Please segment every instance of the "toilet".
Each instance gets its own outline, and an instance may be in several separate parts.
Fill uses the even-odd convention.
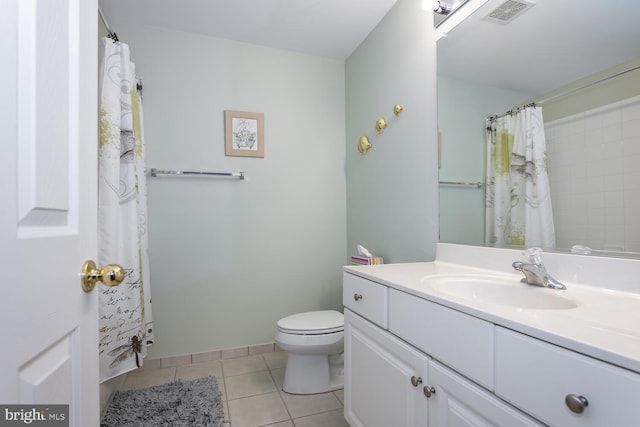
[[[326,310],[294,314],[280,319],[277,323],[278,330],[275,337],[276,344],[288,352],[283,387],[284,392],[295,394],[310,394],[321,393],[343,388],[344,382],[343,374],[344,362],[343,354],[344,330],[344,315],[336,310]]]

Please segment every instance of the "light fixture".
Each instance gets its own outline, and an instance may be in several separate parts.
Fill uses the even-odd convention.
[[[424,10],[433,10],[435,13],[443,15],[448,15],[453,9],[452,5],[440,0],[422,0],[422,6]]]

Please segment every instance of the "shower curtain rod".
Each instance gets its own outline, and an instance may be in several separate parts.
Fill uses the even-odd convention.
[[[110,37],[114,42],[118,42],[119,40],[115,32],[112,30],[99,6],[98,7],[99,17],[100,17],[106,28],[108,32],[108,37]]]
[[[542,100],[534,101],[536,105],[542,105],[553,100],[566,96],[585,89],[614,78],[618,77],[627,73],[635,70],[640,69],[640,65],[636,65],[629,68],[613,74],[602,78],[579,87],[562,92],[561,93],[544,98]]]
[[[98,10],[100,18],[104,24],[108,32],[108,37],[111,38],[114,43],[119,42],[119,39],[116,33],[112,29],[105,17],[99,5]],[[136,89],[142,94],[143,88],[142,81],[141,77],[136,76]]]
[[[534,101],[512,109],[501,115],[490,116],[489,119],[493,120],[518,113],[519,111],[529,107],[541,106],[553,100],[575,93],[611,79],[615,78],[635,70],[640,69],[640,65],[636,65],[629,68],[578,87],[571,89],[562,92],[536,101],[534,97]],[[490,131],[490,126],[486,128]]]

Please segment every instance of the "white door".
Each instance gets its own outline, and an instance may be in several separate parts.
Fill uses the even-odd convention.
[[[70,426],[95,426],[99,425],[97,292],[86,293],[81,289],[80,272],[84,260],[97,256],[97,173],[97,0],[8,0],[2,2],[0,17],[0,129],[2,137],[0,144],[0,262],[2,274],[0,281],[0,404],[70,404]]]

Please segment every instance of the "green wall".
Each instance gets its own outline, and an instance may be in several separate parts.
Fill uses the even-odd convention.
[[[438,233],[438,189],[435,57],[435,43],[430,12],[423,11],[419,1],[400,0],[346,62],[152,27],[141,27],[125,22],[109,22],[129,45],[144,85],[147,168],[244,171],[248,180],[148,178],[149,229],[152,290],[156,343],[149,352],[153,358],[273,342],[276,320],[291,313],[317,309],[341,309],[341,269],[360,242],[388,262],[426,261],[434,259]],[[264,159],[225,157],[223,115],[225,109],[265,113],[266,154]],[[375,145],[365,157],[356,152],[357,138],[366,133]],[[375,134],[374,121],[382,115],[390,124],[383,134]],[[391,112],[397,102],[406,108],[399,118]]]
[[[216,171],[244,171],[247,179],[170,177],[148,178],[149,237],[155,344],[150,350],[150,358],[185,354],[273,342],[278,318],[300,311],[341,308],[341,268],[345,261],[346,212],[344,63],[340,61],[159,28],[132,26],[120,21],[117,25],[119,38],[130,45],[138,75],[143,77],[147,168]],[[224,109],[265,113],[265,158],[226,157],[224,153],[224,113]]]
[[[362,244],[376,255],[385,257],[385,262],[429,261],[434,259],[436,243],[438,239],[438,183],[436,113],[436,45],[431,13],[423,10],[418,0],[400,0],[346,62],[347,136],[347,254],[355,253],[357,244]],[[355,149],[359,136],[364,134],[369,137],[373,147],[363,156]],[[377,134],[373,126],[378,117],[384,117],[390,124],[382,134]],[[392,111],[396,102],[404,107],[404,112],[397,118]]]

